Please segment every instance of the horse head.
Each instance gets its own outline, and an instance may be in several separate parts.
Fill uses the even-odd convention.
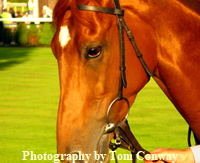
[[[57,125],[57,148],[59,154],[66,154],[61,156],[61,161],[66,162],[74,162],[73,159],[77,162],[82,162],[87,161],[91,163],[103,161],[107,163],[109,159],[108,150],[110,140],[114,137],[113,133],[108,133],[104,131],[108,123],[116,124],[127,116],[130,106],[134,101],[138,92],[142,89],[149,79],[144,64],[141,64],[141,55],[137,53],[129,39],[134,39],[131,37],[123,36],[125,29],[120,29],[121,27],[126,28],[125,22],[131,30],[144,59],[149,71],[159,77],[158,83],[196,132],[199,137],[198,126],[199,122],[189,121],[192,119],[198,119],[198,114],[190,114],[188,108],[195,108],[194,111],[199,114],[199,107],[197,103],[189,103],[186,94],[180,92],[180,90],[188,92],[187,80],[194,85],[198,86],[199,77],[191,72],[197,71],[188,64],[182,64],[180,61],[186,60],[187,55],[182,55],[192,48],[196,50],[191,53],[194,57],[198,51],[196,41],[193,37],[195,32],[190,31],[199,31],[195,23],[199,21],[190,21],[197,18],[197,14],[193,14],[196,10],[191,3],[189,8],[187,3],[178,0],[174,1],[136,1],[132,2],[128,1],[121,2],[121,8],[112,1],[104,0],[100,1],[90,0],[75,1],[67,0],[58,0],[57,4],[54,11],[54,22],[56,26],[56,32],[52,42],[52,49],[58,61],[60,81],[60,100]],[[193,74],[191,80],[185,76],[185,82],[178,83],[183,74],[184,70],[188,74]],[[196,91],[191,91],[191,100],[195,102],[195,97],[199,97],[200,93]],[[94,152],[101,154],[106,157],[99,160],[94,158]],[[191,59],[191,64],[198,66],[199,64],[198,59]],[[184,27],[182,32],[187,32],[187,35],[183,36],[180,30],[183,25]],[[71,156],[78,156],[83,158],[77,160]],[[192,45],[186,48],[185,44],[189,42]],[[176,17],[171,14],[175,10]],[[194,1],[192,3],[196,4],[198,2]],[[119,26],[120,22],[124,25]],[[182,16],[187,14],[186,18]],[[123,10],[125,11],[124,17]]]
[[[127,99],[113,101],[118,97],[120,84],[121,80],[120,67],[121,58],[120,53],[117,20],[115,15],[109,13],[79,10],[77,7],[78,2],[64,2],[58,1],[59,10],[55,11],[55,15],[61,15],[56,17],[57,30],[52,43],[52,49],[58,61],[59,69],[61,93],[58,115],[57,130],[58,153],[63,154],[77,154],[81,152],[84,154],[93,154],[94,151],[100,154],[108,154],[109,142],[112,138],[114,134],[105,134],[105,129],[107,121],[116,123],[123,119],[128,113],[129,107],[127,101],[132,104],[138,92],[148,82],[148,76],[139,61],[127,37],[125,37],[125,48],[126,54],[125,58],[126,70],[125,74],[127,83],[128,83],[122,91],[123,95]],[[138,38],[137,42],[143,47],[142,50],[153,54],[155,50],[153,43],[153,39],[144,24],[139,24],[130,23],[131,27],[137,32],[136,35],[139,36],[141,31],[146,32],[145,37],[145,42],[146,46],[142,46],[144,42]],[[81,4],[85,4],[93,6],[100,6],[115,9],[114,4],[110,1],[103,1],[98,3],[95,1],[83,2],[82,0]],[[148,61],[149,66],[153,70],[155,63],[155,58],[150,55],[145,57]],[[133,22],[140,21],[137,17],[134,17],[131,13],[127,12],[125,19],[129,20],[129,16]],[[124,6],[129,10],[131,6]],[[62,9],[66,12],[59,13]],[[94,162],[91,157],[89,162]],[[150,50],[145,47],[151,47]],[[109,158],[108,155],[105,160]]]

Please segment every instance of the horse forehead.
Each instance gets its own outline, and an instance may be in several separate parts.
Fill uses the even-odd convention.
[[[60,28],[59,37],[59,41],[62,48],[64,48],[68,43],[71,39],[68,26],[61,26]]]

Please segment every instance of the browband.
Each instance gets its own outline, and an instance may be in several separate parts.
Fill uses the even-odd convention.
[[[88,5],[77,4],[78,9],[81,10],[92,11],[105,13],[110,14],[122,16],[124,15],[124,10],[114,8],[100,7]]]

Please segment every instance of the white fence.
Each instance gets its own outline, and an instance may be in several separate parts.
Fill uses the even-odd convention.
[[[21,12],[22,13],[27,11],[28,10],[27,7],[27,3],[11,3],[7,2],[5,8],[7,8],[9,11],[9,8],[13,8],[14,11],[20,10]]]
[[[52,18],[0,18],[0,21],[4,22],[7,21],[10,23],[4,23],[4,26],[7,27],[16,27],[18,21],[19,22],[25,22],[27,24],[31,24],[29,23],[34,22],[36,24],[40,24],[40,22],[52,22]]]

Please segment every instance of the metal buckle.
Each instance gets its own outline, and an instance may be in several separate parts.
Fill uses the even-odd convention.
[[[124,119],[123,118],[124,122],[128,117],[130,109],[130,105],[129,100],[125,97],[118,97],[112,101],[108,108],[107,113],[106,120],[107,124],[110,124],[109,119],[109,114],[112,107],[117,101],[125,100],[128,105],[128,112]]]

